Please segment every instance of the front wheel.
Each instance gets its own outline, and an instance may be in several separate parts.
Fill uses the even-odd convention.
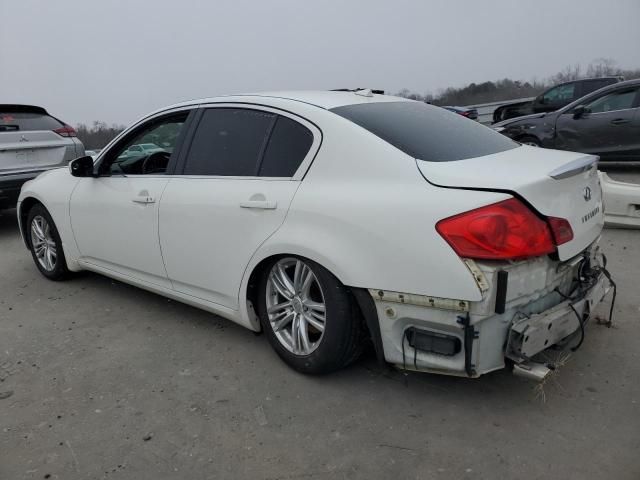
[[[31,208],[27,217],[27,221],[26,230],[33,259],[40,272],[46,277],[52,280],[61,280],[67,277],[69,274],[66,264],[61,240],[55,225],[49,213],[42,204],[37,204]]]
[[[294,369],[304,373],[320,374],[335,371],[349,364],[359,356],[363,348],[362,320],[347,288],[327,270],[313,261],[296,257],[278,258],[264,270],[259,286],[257,307],[262,326],[272,346],[283,360]]]

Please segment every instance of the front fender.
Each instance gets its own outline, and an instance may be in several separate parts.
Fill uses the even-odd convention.
[[[80,179],[70,175],[69,168],[65,167],[46,171],[23,185],[18,201],[17,215],[23,239],[28,248],[23,221],[27,214],[24,209],[36,202],[41,203],[47,209],[53,220],[60,235],[68,269],[72,271],[82,270],[77,263],[79,253],[71,227],[69,208],[69,201],[73,190]]]

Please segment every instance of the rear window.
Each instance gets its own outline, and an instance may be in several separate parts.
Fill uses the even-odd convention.
[[[57,129],[63,126],[63,124],[57,120],[45,114],[25,112],[14,112],[0,111],[0,131],[23,131],[46,130],[52,130]]]
[[[460,160],[492,154],[516,148],[519,144],[485,126],[439,107],[415,101],[402,101],[347,105],[330,110],[368,130],[412,157],[426,161],[441,162]]]

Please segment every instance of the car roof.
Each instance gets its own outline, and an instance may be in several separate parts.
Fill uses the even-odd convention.
[[[281,99],[304,103],[324,109],[330,109],[347,105],[384,102],[413,101],[405,98],[382,94],[366,93],[362,90],[354,91],[324,91],[305,90],[301,91],[279,91],[252,93],[235,95],[229,95],[196,99],[172,105],[161,109],[154,113],[176,108],[202,104],[228,102],[236,102],[261,103],[261,99]]]

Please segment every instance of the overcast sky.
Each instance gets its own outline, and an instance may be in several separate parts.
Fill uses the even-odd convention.
[[[70,124],[97,120],[127,124],[151,110],[186,99],[234,93],[282,89],[325,89],[341,87],[371,87],[396,92],[405,87],[421,93],[435,93],[442,88],[507,77],[527,80],[548,77],[570,64],[587,64],[598,57],[614,58],[624,68],[640,68],[640,0],[553,0],[519,1],[504,0],[386,1],[237,0],[227,1],[167,0],[0,0],[0,103],[29,103],[41,105]]]

